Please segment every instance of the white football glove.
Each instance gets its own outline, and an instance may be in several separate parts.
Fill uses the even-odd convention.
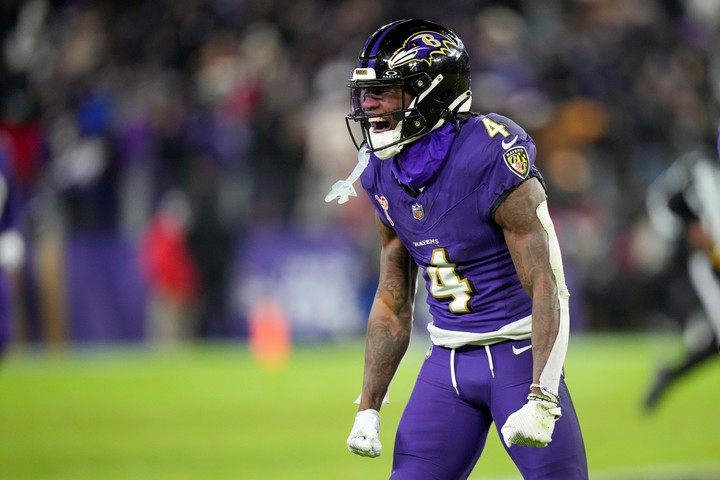
[[[379,412],[373,409],[368,409],[360,411],[356,415],[354,425],[347,440],[348,451],[362,456],[371,457],[378,457],[382,452],[382,446],[379,438],[380,422],[380,416]]]
[[[513,444],[522,446],[545,447],[551,442],[555,421],[561,417],[561,409],[556,403],[539,399],[530,399],[523,407],[510,415],[501,430],[505,444],[509,447]]]

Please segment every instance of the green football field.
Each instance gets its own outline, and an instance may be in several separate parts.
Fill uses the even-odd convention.
[[[187,347],[165,352],[145,347],[102,348],[53,352],[14,351],[4,359],[0,374],[0,479],[105,480],[130,479],[167,480],[306,480],[363,480],[388,478],[394,430],[425,351],[424,339],[415,341],[390,389],[391,403],[382,409],[384,455],[374,460],[348,454],[345,443],[356,409],[352,402],[359,393],[362,363],[362,342],[296,346],[285,369],[260,368],[244,343]],[[677,358],[680,346],[678,338],[658,336],[588,336],[572,338],[565,372],[583,427],[591,473],[594,479],[720,479],[720,361],[707,364],[677,386],[651,416],[642,412],[640,405],[658,360]],[[519,477],[503,451],[498,437],[494,434],[471,479],[515,479]]]

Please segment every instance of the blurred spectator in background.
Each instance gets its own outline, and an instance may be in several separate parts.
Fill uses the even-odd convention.
[[[24,261],[25,253],[25,241],[20,231],[18,221],[18,201],[13,182],[7,149],[7,145],[2,136],[0,136],[0,357],[1,359],[12,338],[15,329],[14,320],[17,315],[17,301],[19,297],[18,286],[19,275]]]
[[[649,187],[647,199],[649,219],[656,232],[673,247],[669,250],[673,256],[668,262],[668,274],[663,284],[668,286],[667,291],[659,292],[658,297],[676,305],[676,319],[683,325],[685,350],[680,361],[674,364],[667,363],[661,366],[645,400],[645,408],[653,409],[672,385],[706,361],[720,358],[720,266],[720,167],[716,156],[704,151],[697,151],[681,157]],[[679,278],[687,282],[692,291],[676,288]]]
[[[18,240],[0,244],[0,254],[3,258],[14,257],[12,244],[23,242],[25,255],[14,259],[12,266],[5,264],[2,268],[6,283],[10,275],[12,288],[4,299],[14,303],[3,305],[4,314],[11,315],[12,337],[23,342],[47,341],[54,344],[59,338],[57,329],[46,335],[45,322],[56,313],[45,307],[54,304],[41,287],[47,285],[44,264],[48,251],[44,239],[36,236],[36,229],[28,215],[35,207],[33,202],[40,190],[42,172],[47,164],[47,133],[44,126],[41,94],[34,86],[34,70],[47,60],[47,44],[42,32],[42,23],[47,13],[46,5],[36,2],[29,2],[22,12],[5,12],[13,8],[6,5],[0,15],[3,37],[3,60],[0,64],[0,158],[5,189],[2,205],[2,228],[5,238]]]
[[[178,191],[169,191],[162,200],[154,218],[150,221],[141,246],[141,259],[143,271],[149,290],[149,312],[144,332],[150,342],[163,345],[171,345],[192,340],[196,329],[195,314],[197,298],[202,287],[196,262],[191,257],[188,246],[188,229],[191,214],[189,204],[185,195]]]
[[[187,235],[187,241],[189,252],[197,268],[201,285],[194,336],[202,339],[227,337],[231,334],[228,306],[230,274],[235,251],[235,243],[241,240],[241,232],[223,217],[220,194],[221,189],[220,176],[215,170],[207,167],[207,163],[202,163],[196,169],[189,186],[189,196],[193,209]]]

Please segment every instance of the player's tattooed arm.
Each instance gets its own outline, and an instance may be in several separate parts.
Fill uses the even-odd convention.
[[[495,214],[495,220],[501,227],[519,277],[523,286],[533,300],[532,315],[532,338],[534,367],[533,376],[533,383],[539,383],[540,376],[546,364],[558,333],[560,322],[560,307],[556,280],[550,263],[548,235],[537,215],[537,208],[547,198],[544,190],[537,178],[531,178],[525,182],[512,192],[498,208]]]
[[[362,395],[360,405],[361,410],[369,408],[379,410],[390,383],[408,346],[412,327],[412,312],[417,271],[417,267],[407,250],[393,231],[387,227],[378,219],[376,221],[382,244],[379,284],[369,317],[365,353],[365,368]]]

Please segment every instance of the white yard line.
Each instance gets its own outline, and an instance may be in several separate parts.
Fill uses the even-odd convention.
[[[627,469],[620,469],[601,472],[590,471],[590,478],[594,480],[646,480],[650,479],[655,480],[720,480],[720,463],[709,463],[693,464],[682,464],[666,465],[651,467],[635,467]],[[490,480],[522,480],[519,474],[515,475],[494,477],[489,477],[482,475],[482,472],[477,472],[469,477],[469,480],[477,479]]]

